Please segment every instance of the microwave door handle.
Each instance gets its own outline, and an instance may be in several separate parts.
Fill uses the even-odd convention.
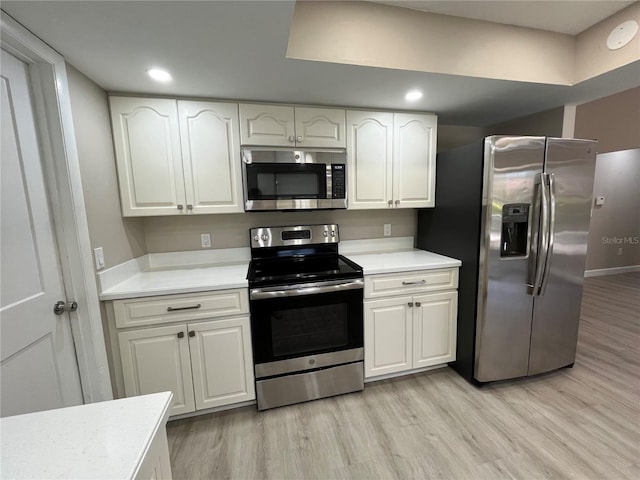
[[[544,295],[548,281],[550,268],[551,258],[553,252],[555,229],[556,202],[555,191],[555,183],[554,174],[546,174],[548,185],[548,195],[549,209],[547,235],[547,245],[545,253],[543,271],[540,287],[539,295]]]

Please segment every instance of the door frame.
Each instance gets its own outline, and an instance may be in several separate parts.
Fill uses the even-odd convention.
[[[79,302],[78,311],[69,313],[84,402],[89,403],[113,399],[96,281],[91,254],[91,246],[82,187],[66,70],[66,64],[64,58],[3,11],[0,11],[0,38],[4,49],[28,65],[33,99],[34,112],[54,229],[60,260],[63,282],[67,298]]]

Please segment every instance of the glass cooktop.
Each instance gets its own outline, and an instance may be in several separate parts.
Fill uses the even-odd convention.
[[[361,267],[342,255],[305,255],[293,257],[260,259],[251,260],[247,276],[250,286],[294,284],[337,279],[359,278],[363,276]]]

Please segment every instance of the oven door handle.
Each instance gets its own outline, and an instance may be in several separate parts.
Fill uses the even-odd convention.
[[[287,286],[283,286],[260,288],[250,289],[250,300],[256,300],[267,299],[294,296],[341,292],[345,290],[364,289],[364,279],[357,279],[348,282],[342,281],[314,283]]]

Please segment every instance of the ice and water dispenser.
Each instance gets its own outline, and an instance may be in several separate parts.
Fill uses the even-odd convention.
[[[505,204],[502,209],[502,228],[500,250],[500,257],[523,257],[527,255],[527,238],[529,223],[529,204]]]

